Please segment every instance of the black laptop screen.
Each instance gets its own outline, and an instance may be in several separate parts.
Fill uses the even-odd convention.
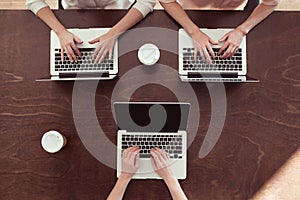
[[[186,130],[187,126],[187,122],[190,104],[186,103],[155,103],[129,102],[131,103],[125,102],[123,103],[116,103],[114,104],[116,115],[117,124],[119,129],[134,132],[176,132],[179,130]]]

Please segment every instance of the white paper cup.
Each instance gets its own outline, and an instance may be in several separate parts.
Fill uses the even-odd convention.
[[[62,149],[65,145],[66,145],[67,141],[66,137],[61,134],[58,132],[54,130],[49,130],[51,131],[46,132],[43,136],[41,140],[41,143],[44,150],[50,153],[55,153]]]
[[[153,44],[149,43],[147,43],[143,45],[139,48],[138,55],[138,57],[141,63],[143,63],[145,65],[153,65],[159,60],[160,56],[160,52],[157,46]]]

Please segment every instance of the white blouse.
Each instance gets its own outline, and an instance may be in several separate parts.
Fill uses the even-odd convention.
[[[243,9],[247,3],[247,0],[178,0],[177,1],[180,3],[184,9],[195,9],[197,8],[202,9],[206,9],[225,10],[243,10]],[[266,5],[278,5],[280,1],[281,0],[261,0],[262,3]],[[160,2],[165,3],[175,2],[177,0],[163,0],[159,0]],[[248,0],[248,1],[252,1],[250,0]]]
[[[62,5],[65,9],[82,8],[80,9],[97,8],[108,8],[112,7],[114,8],[118,7],[123,8],[127,8],[131,5],[133,1],[131,0],[121,0],[121,2],[116,0],[62,0]],[[149,12],[153,11],[154,5],[155,7],[156,0],[136,0],[138,1],[134,4],[133,8],[135,8],[145,17]],[[36,14],[40,9],[45,7],[48,6],[45,0],[26,0],[26,7]]]

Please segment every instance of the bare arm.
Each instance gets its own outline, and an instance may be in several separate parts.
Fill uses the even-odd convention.
[[[237,28],[230,32],[224,35],[219,41],[221,42],[225,41],[224,45],[220,48],[219,55],[222,51],[226,50],[222,57],[225,58],[233,56],[238,48],[241,42],[243,37],[253,28],[262,21],[273,12],[276,7],[276,5],[266,5],[262,3],[261,2],[254,10],[248,18],[240,25]]]
[[[53,30],[54,30],[58,37],[60,41],[61,49],[62,49],[61,54],[62,59],[63,59],[63,55],[65,51],[69,58],[73,63],[73,61],[77,61],[77,58],[74,52],[75,51],[79,57],[80,56],[81,56],[80,52],[77,47],[75,43],[82,43],[82,42],[78,37],[67,31],[65,27],[61,24],[54,14],[51,9],[48,6],[41,9],[37,12],[37,16],[43,21]]]
[[[169,15],[179,23],[186,31],[189,35],[192,35],[198,32],[199,28],[189,17],[183,9],[180,4],[178,4],[175,0],[174,2],[166,3],[160,2],[163,7]]]
[[[114,187],[108,197],[107,200],[121,200],[124,194],[128,184],[130,181],[132,177],[136,172],[139,166],[139,151],[140,151],[139,147],[130,147],[125,150],[124,151],[122,155],[122,171]]]
[[[185,30],[190,36],[193,40],[195,50],[194,51],[194,58],[196,59],[197,52],[199,51],[200,55],[202,59],[211,64],[211,60],[210,55],[214,58],[214,53],[212,49],[211,44],[217,44],[217,42],[213,40],[200,30],[198,26],[192,21],[180,5],[175,1],[169,3],[165,3],[161,2],[161,4],[170,16],[176,20]]]
[[[176,1],[169,3],[165,3],[161,2],[161,4],[168,13],[170,15],[191,35],[197,32],[199,28],[192,21],[188,16],[183,9]],[[260,3],[254,10],[251,14],[238,28],[246,34],[254,27],[267,17],[269,15],[273,12],[277,5],[267,5],[263,3]]]
[[[169,178],[164,180],[169,189],[170,192],[173,199],[174,200],[183,200],[187,199],[187,198],[182,189],[177,179],[175,178]]]
[[[120,35],[138,22],[143,19],[143,16],[137,9],[133,8],[129,10],[129,11],[118,23],[111,28],[109,32],[101,36],[96,38],[89,43],[93,44],[99,42],[99,44],[94,53],[93,57],[95,60],[95,62],[101,63],[102,61],[105,57],[108,52],[109,54],[109,58],[111,58],[114,45],[116,40]]]
[[[186,200],[187,198],[182,189],[178,181],[174,175],[170,165],[169,162],[169,155],[165,151],[158,148],[154,148],[152,149],[151,150],[151,160],[153,167],[155,171],[159,176],[163,178],[166,184],[167,185],[173,199],[176,200]]]
[[[100,44],[95,51],[94,57],[95,61],[100,63],[104,58],[108,51],[111,58],[112,54],[112,51],[116,40],[120,34],[127,30],[138,22],[143,19],[143,15],[136,8],[132,8],[117,24],[113,26],[109,32],[89,42],[92,44],[99,42]],[[77,61],[77,58],[74,52],[81,57],[81,55],[75,43],[83,43],[78,37],[67,31],[65,27],[61,24],[49,7],[44,7],[38,11],[37,16],[43,20],[59,37],[62,50],[61,55],[63,59],[63,52],[65,51],[71,61]]]
[[[130,182],[131,178],[125,177],[122,175],[121,174],[117,181],[113,189],[109,195],[107,199],[108,200],[121,200],[124,194],[128,184]]]
[[[213,59],[214,57],[210,44],[216,44],[216,42],[211,40],[209,37],[199,30],[198,26],[194,24],[179,4],[175,0],[174,2],[166,3],[160,2],[164,8],[186,31],[190,35],[194,42],[195,54],[199,51],[201,58],[206,60],[206,61],[210,62],[210,57],[208,53],[209,52]],[[224,51],[223,58],[226,58],[234,55],[239,46],[241,42],[243,37],[254,27],[274,11],[276,5],[266,5],[261,3],[242,24],[232,31],[228,33],[218,41],[221,42],[225,42],[221,49],[220,48],[219,55]]]
[[[113,27],[108,33],[97,38],[89,42],[92,44],[95,43],[100,42],[100,44],[96,50],[94,55],[95,62],[101,63],[108,51],[111,58],[112,52],[115,42],[119,35],[123,32],[127,30],[138,22],[144,17],[137,9],[133,8]],[[78,54],[77,55],[81,56],[80,52],[77,47],[75,43],[83,43],[78,37],[67,31],[65,27],[61,24],[49,7],[45,7],[38,11],[37,16],[49,26],[59,37],[62,50],[61,54],[62,60],[64,51],[66,52],[68,56],[71,61],[77,61],[77,58],[74,51]]]
[[[37,16],[48,25],[51,29],[55,31],[56,34],[58,34],[66,30],[66,29],[59,21],[54,14],[51,9],[48,6],[41,9],[37,12]]]
[[[110,31],[112,33],[118,35],[116,34],[120,34],[127,30],[138,22],[143,19],[143,16],[137,9],[133,8],[128,11],[128,13],[115,25],[114,25]]]
[[[262,21],[273,12],[277,5],[266,5],[262,3],[258,5],[247,19],[240,25],[237,28],[241,30],[245,34],[246,34],[253,28]]]

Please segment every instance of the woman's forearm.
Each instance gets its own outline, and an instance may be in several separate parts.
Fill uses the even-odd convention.
[[[113,189],[109,195],[107,199],[108,200],[121,200],[124,194],[128,184],[130,182],[131,178],[126,177],[121,174],[116,183]]]
[[[43,21],[53,30],[54,30],[57,35],[62,32],[67,30],[66,29],[63,25],[62,25],[54,14],[48,6],[41,9],[37,12],[37,16]]]
[[[165,181],[165,182],[168,187],[171,194],[173,200],[187,200],[187,198],[182,189],[177,179],[175,178],[171,178],[166,180]]]
[[[194,24],[194,23],[189,17],[183,9],[176,1],[168,3],[164,3],[160,2],[163,7],[171,17],[177,21],[186,31],[189,35],[193,35],[193,34],[198,32],[199,30],[198,26]]]
[[[243,32],[245,34],[246,34],[253,28],[262,21],[273,12],[276,7],[275,5],[266,5],[262,3],[256,7],[248,18],[240,25],[237,28]]]
[[[115,25],[114,25],[110,31],[112,33],[115,35],[118,35],[124,32],[129,29],[129,28],[133,26],[141,20],[143,19],[143,15],[137,9],[133,8],[128,11],[128,13]]]

